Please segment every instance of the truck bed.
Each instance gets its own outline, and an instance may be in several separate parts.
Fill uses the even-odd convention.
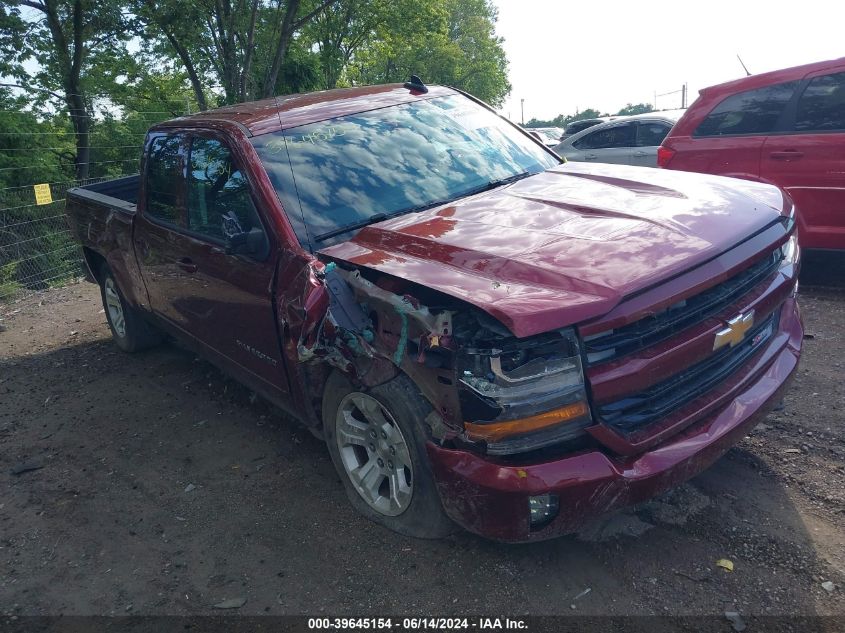
[[[99,206],[111,207],[125,212],[134,213],[136,208],[140,177],[138,174],[73,188],[68,193],[73,196],[88,200]]]
[[[135,260],[132,238],[140,176],[136,175],[69,189],[66,196],[66,209],[71,230],[84,248],[85,261],[88,265],[91,277],[95,279],[104,262],[125,282],[124,292],[131,303],[136,306],[144,301],[143,293],[136,295],[136,290],[144,287]]]

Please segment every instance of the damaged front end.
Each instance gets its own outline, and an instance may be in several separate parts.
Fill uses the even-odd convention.
[[[592,421],[586,394],[578,338],[571,328],[519,339],[485,313],[462,302],[369,270],[348,270],[332,262],[315,275],[326,291],[327,303],[323,318],[304,331],[296,349],[300,363],[322,362],[341,370],[357,383],[370,387],[386,382],[402,372],[411,378],[434,409],[426,420],[433,439],[440,443],[466,446],[493,455],[524,453],[581,437]]]

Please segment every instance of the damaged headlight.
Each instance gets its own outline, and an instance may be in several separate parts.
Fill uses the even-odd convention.
[[[470,439],[486,442],[488,454],[503,454],[525,452],[579,437],[592,422],[587,399],[578,340],[573,330],[567,329],[527,339],[508,339],[486,348],[471,347],[463,349],[458,360],[458,376],[462,388],[461,401],[467,435]]]

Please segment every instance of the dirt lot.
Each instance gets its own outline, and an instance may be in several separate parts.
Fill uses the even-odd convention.
[[[45,293],[33,300],[0,307],[0,529],[0,609],[5,616],[35,614],[203,614],[225,599],[245,599],[242,614],[670,614],[717,614],[737,610],[750,626],[758,616],[784,614],[845,616],[845,268],[842,259],[807,260],[801,293],[807,336],[803,363],[783,410],[773,414],[714,467],[666,498],[617,515],[575,536],[527,546],[503,546],[463,533],[439,542],[410,541],[367,522],[352,512],[322,443],[205,363],[172,344],[137,356],[123,354],[111,343],[96,288],[84,283]],[[31,460],[39,469],[12,475],[12,467]],[[734,562],[733,573],[714,564],[724,557]]]

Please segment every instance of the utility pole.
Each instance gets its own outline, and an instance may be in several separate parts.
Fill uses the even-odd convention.
[[[687,98],[687,83],[682,84],[681,97],[681,109],[685,109],[686,108]]]
[[[525,123],[524,118],[524,103],[525,99],[521,97],[521,124],[523,127]]]

